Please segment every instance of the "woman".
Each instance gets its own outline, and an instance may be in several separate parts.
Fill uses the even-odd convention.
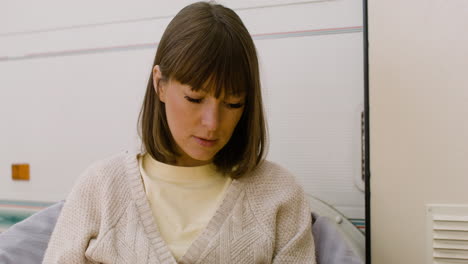
[[[93,165],[81,176],[68,197],[53,233],[43,263],[315,263],[314,241],[312,237],[310,209],[302,189],[288,172],[277,165],[263,160],[266,141],[266,133],[261,94],[257,55],[253,41],[239,17],[231,10],[220,5],[200,2],[187,6],[178,13],[168,26],[159,44],[140,115],[140,128],[144,151],[140,153],[122,153]]]

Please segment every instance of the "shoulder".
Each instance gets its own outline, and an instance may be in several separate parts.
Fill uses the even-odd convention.
[[[134,159],[130,153],[123,152],[95,162],[90,165],[79,177],[67,197],[61,214],[64,219],[72,222],[83,221],[96,228],[101,221],[112,222],[118,221],[131,203],[133,197],[131,187],[131,177],[137,178],[138,168],[135,154]],[[132,172],[129,165],[135,166],[136,170]]]
[[[84,192],[88,195],[98,198],[110,198],[123,192],[125,192],[125,187],[129,185],[127,183],[129,180],[128,175],[136,172],[131,170],[132,166],[137,168],[136,154],[127,152],[121,152],[104,159],[93,162],[78,178],[72,190],[72,194],[75,192],[83,193]]]
[[[305,197],[305,193],[302,187],[297,181],[294,175],[288,170],[276,163],[269,161],[263,161],[250,175],[246,175],[245,179],[241,178],[244,181],[246,193],[253,210],[258,212],[262,211],[269,214],[275,214],[283,208],[287,208],[300,206],[304,206]]]
[[[87,170],[95,173],[108,174],[116,174],[114,173],[120,174],[126,171],[127,165],[133,154],[126,151],[122,152],[116,153],[108,157],[94,162],[89,166]],[[136,153],[135,158],[136,160]]]
[[[295,176],[288,170],[277,163],[265,160],[249,175],[246,175],[245,179],[246,187],[249,191],[254,193],[259,192],[270,194],[280,195],[280,194],[289,196],[290,195],[295,195],[295,193],[303,191],[301,186],[298,183]]]

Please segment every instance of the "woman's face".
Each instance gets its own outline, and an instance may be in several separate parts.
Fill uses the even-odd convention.
[[[182,166],[197,166],[206,164],[212,162],[214,155],[226,145],[242,115],[245,101],[245,96],[239,97],[228,96],[222,93],[218,99],[212,94],[203,90],[193,91],[190,86],[181,84],[177,81],[172,79],[166,82],[159,82],[159,88],[157,85],[160,78],[159,68],[156,65],[154,73],[155,86],[157,90],[160,100],[165,103],[166,116],[170,131],[182,155],[177,160],[177,165]]]

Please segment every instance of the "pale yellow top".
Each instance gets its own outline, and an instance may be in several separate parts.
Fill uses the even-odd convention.
[[[184,167],[169,165],[153,159],[150,155],[146,154],[142,157],[138,157],[140,171],[144,182],[145,191],[155,219],[162,237],[177,260],[181,258],[195,239],[205,227],[214,214],[219,204],[223,199],[225,191],[232,181],[230,177],[227,177],[217,172],[213,164],[195,167]]]

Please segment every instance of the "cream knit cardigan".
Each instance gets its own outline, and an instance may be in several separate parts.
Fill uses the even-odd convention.
[[[215,214],[181,259],[177,263],[160,235],[147,200],[137,161],[137,153],[126,153],[119,154],[90,166],[79,179],[68,196],[50,240],[43,263],[124,263],[128,264],[147,263],[181,264],[196,263],[233,263],[237,264],[250,263],[315,263],[315,250],[311,227],[311,212],[302,188],[297,184],[291,174],[276,164],[265,161],[253,172],[237,180],[233,180]]]

